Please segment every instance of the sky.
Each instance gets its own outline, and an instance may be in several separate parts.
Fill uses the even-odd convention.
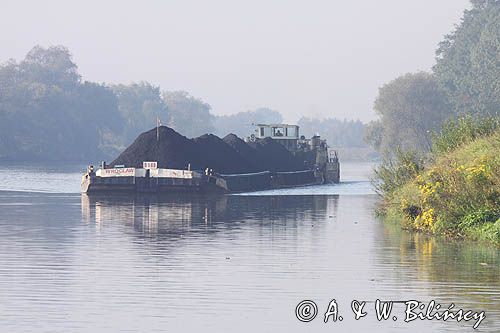
[[[429,71],[434,63],[436,46],[460,21],[463,11],[470,7],[468,0],[421,0],[295,1],[291,0],[203,1],[182,0],[144,1],[68,1],[45,1],[2,0],[0,15],[0,63],[12,58],[20,61],[34,45],[64,45],[70,50],[84,80],[109,83],[151,82],[165,90],[184,90],[210,104],[214,114],[230,114],[265,107],[280,111],[288,122],[293,122],[302,116],[359,119],[366,122],[376,118],[372,107],[380,86],[407,72]]]

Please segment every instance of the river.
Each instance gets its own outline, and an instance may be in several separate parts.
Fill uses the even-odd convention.
[[[379,198],[371,188],[368,178],[373,165],[366,163],[342,163],[342,184],[223,196],[119,197],[82,195],[78,193],[82,165],[0,165],[0,328],[2,332],[304,332],[354,331],[391,332],[471,331],[475,321],[404,320],[405,304],[395,302],[390,319],[378,322],[374,309],[374,300],[395,301],[417,300],[427,304],[433,299],[445,309],[452,303],[458,308],[486,313],[478,332],[500,332],[500,249],[476,243],[452,240],[399,230],[399,226],[381,221],[373,214]],[[298,321],[295,307],[303,300],[313,300],[318,306],[317,318],[309,322]],[[334,298],[343,320],[323,322],[325,312]],[[366,317],[356,320],[350,306],[353,300],[366,301]]]

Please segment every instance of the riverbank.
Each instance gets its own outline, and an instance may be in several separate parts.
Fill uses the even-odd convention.
[[[442,234],[457,238],[464,238],[485,241],[500,247],[500,154],[500,129],[495,129],[492,133],[476,138],[454,148],[434,154],[426,163],[422,164],[415,160],[403,159],[396,168],[392,165],[391,170],[399,169],[399,177],[402,173],[400,169],[405,169],[404,173],[405,181],[396,179],[395,183],[386,186],[380,211],[388,220],[397,221],[405,228],[436,234]],[[388,167],[377,172],[384,177],[389,177]]]

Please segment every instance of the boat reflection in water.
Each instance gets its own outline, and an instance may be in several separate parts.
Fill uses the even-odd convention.
[[[242,312],[249,318],[242,331],[254,332],[270,327],[272,331],[279,331],[284,327],[291,332],[304,332],[303,322],[291,320],[295,306],[302,299],[312,299],[320,306],[326,306],[334,297],[346,312],[353,299],[372,301],[383,298],[389,300],[417,300],[427,304],[433,299],[445,308],[452,304],[458,309],[485,311],[486,318],[480,327],[481,331],[499,331],[499,300],[500,252],[495,248],[472,242],[456,241],[401,230],[398,224],[385,223],[373,217],[373,208],[379,198],[373,195],[282,195],[240,196],[236,195],[204,196],[82,196],[81,209],[84,223],[74,228],[83,237],[76,237],[72,247],[85,254],[81,258],[92,272],[99,272],[100,292],[119,286],[119,290],[127,290],[126,300],[135,302],[128,315],[135,319],[134,325],[147,328],[152,318],[165,321],[170,328],[180,317],[184,331],[201,331],[208,323],[219,331],[230,331],[241,324]],[[472,322],[430,320],[407,323],[400,319],[381,323],[371,313],[363,320],[345,319],[341,331],[368,331],[391,332],[407,329],[411,331],[459,331],[472,330]],[[405,311],[401,304],[395,308],[399,318]],[[322,320],[316,320],[311,327],[325,327]],[[66,246],[61,253],[67,255],[72,252]],[[118,294],[117,302],[124,301]],[[85,297],[89,291],[83,287]],[[220,313],[230,314],[221,318]]]
[[[178,236],[187,232],[214,231],[220,228],[228,229],[238,228],[239,224],[247,222],[256,223],[262,226],[269,225],[277,226],[281,224],[284,228],[287,224],[296,228],[298,224],[305,223],[309,224],[334,217],[336,213],[338,196],[294,196],[290,197],[276,196],[246,196],[218,195],[208,196],[188,194],[182,195],[125,195],[81,194],[82,219],[87,223],[95,223],[98,229],[107,223],[119,223],[132,226],[135,231],[151,236],[159,235]]]

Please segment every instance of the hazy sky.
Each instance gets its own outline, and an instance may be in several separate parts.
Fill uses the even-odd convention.
[[[467,0],[459,0],[271,1],[250,0],[244,1],[167,1],[49,1],[2,1],[0,12],[0,62],[13,58],[20,60],[36,43],[45,46],[62,44],[70,49],[84,79],[98,82],[119,83],[146,80],[167,90],[185,90],[209,103],[216,114],[227,114],[266,106],[282,112],[288,121],[294,122],[301,115],[323,117],[356,118],[366,121],[374,118],[372,107],[379,86],[404,73],[430,69],[434,62],[434,52],[438,43],[459,21],[464,9],[470,7]]]

